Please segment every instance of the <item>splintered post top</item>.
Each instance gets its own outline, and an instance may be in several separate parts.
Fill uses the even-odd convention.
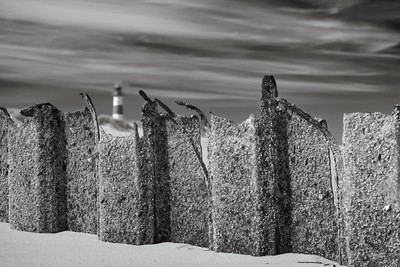
[[[42,107],[47,106],[51,108],[57,109],[51,104],[49,103],[41,103],[43,104],[39,104],[33,105],[29,107],[25,108],[20,111],[20,114],[26,117],[31,117],[35,116],[35,115],[37,111],[42,109]]]
[[[398,118],[400,118],[400,104],[396,104],[396,105],[393,111],[392,115]]]
[[[2,107],[0,107],[0,109],[4,114],[6,117],[11,118],[11,117],[6,108]]]
[[[262,86],[262,100],[264,99],[268,99],[278,97],[277,88],[277,86],[274,77],[271,75],[265,75],[263,78],[261,88]]]
[[[147,95],[144,91],[140,90],[139,89],[139,94],[145,101],[149,103],[153,103],[153,102]]]

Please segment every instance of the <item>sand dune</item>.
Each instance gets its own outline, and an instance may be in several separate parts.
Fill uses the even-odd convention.
[[[108,243],[99,241],[95,235],[67,231],[54,234],[40,234],[11,230],[9,223],[0,223],[0,266],[7,266],[223,266],[251,266],[286,267],[341,266],[334,262],[314,255],[292,254],[284,254],[276,256],[255,257],[244,255],[211,252],[206,248],[197,247],[185,244],[168,243],[140,246]]]

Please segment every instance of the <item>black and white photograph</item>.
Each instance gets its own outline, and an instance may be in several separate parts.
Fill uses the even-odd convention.
[[[396,0],[125,0],[0,0],[0,266],[78,266],[259,267],[400,267],[400,1]]]

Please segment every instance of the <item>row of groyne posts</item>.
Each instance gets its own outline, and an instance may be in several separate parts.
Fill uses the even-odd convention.
[[[82,93],[88,107],[75,112],[63,113],[49,103],[32,106],[21,111],[26,118],[22,124],[15,124],[4,107],[0,113],[0,220],[10,223],[12,229],[44,233],[53,233],[66,230],[96,234],[103,241],[140,245],[167,242],[185,243],[209,248],[215,251],[258,255],[274,255],[288,252],[314,254],[352,266],[400,266],[400,105],[396,106],[392,115],[377,113],[352,113],[344,116],[343,146],[339,147],[327,128],[326,122],[313,118],[284,99],[278,97],[275,80],[272,76],[265,76],[262,83],[262,94],[259,120],[252,116],[240,125],[224,118],[212,115],[209,123],[202,111],[188,103],[177,102],[199,112],[196,116],[179,116],[157,99],[150,99],[141,91],[142,97],[146,100],[142,110],[143,137],[139,137],[136,124],[134,133],[128,137],[113,137],[99,129],[95,109],[89,97]],[[208,167],[203,163],[200,138],[202,129],[206,130],[208,141]]]

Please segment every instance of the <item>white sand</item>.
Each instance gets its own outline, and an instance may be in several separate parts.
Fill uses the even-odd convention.
[[[9,223],[0,223],[0,266],[223,266],[251,266],[286,267],[341,266],[336,263],[317,256],[297,254],[286,254],[275,256],[255,257],[243,255],[222,253],[216,253],[204,248],[183,244],[168,243],[140,246],[108,243],[99,241],[96,235],[78,233],[67,231],[55,234],[40,234],[11,230]]]

